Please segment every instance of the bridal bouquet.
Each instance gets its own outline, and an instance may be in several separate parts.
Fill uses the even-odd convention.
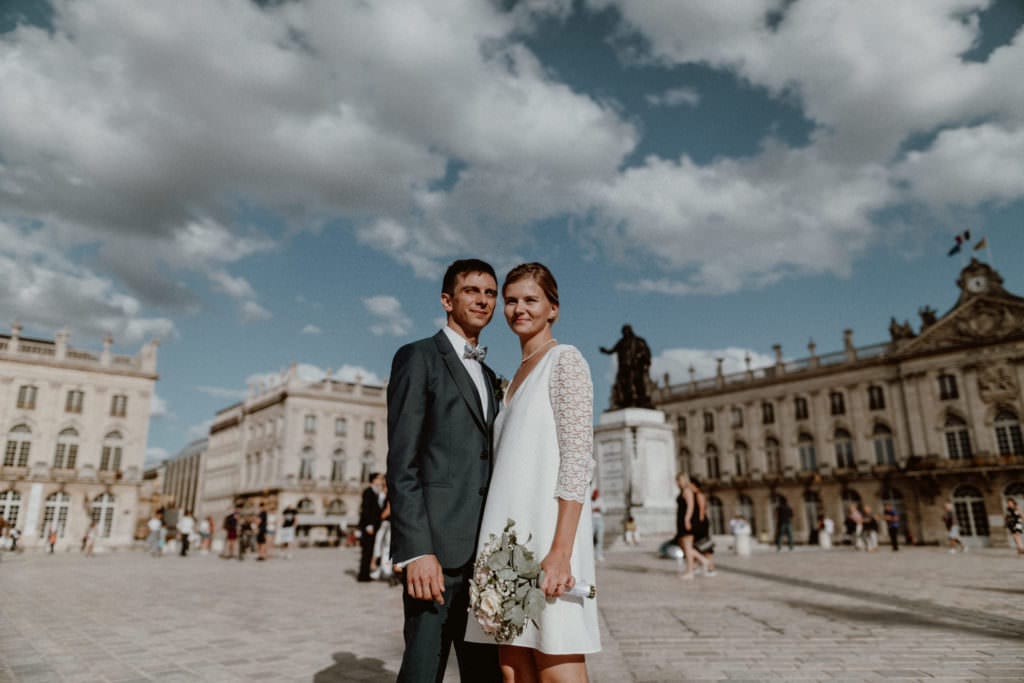
[[[470,607],[484,632],[495,637],[498,643],[510,642],[523,633],[528,619],[535,626],[547,599],[541,587],[542,571],[533,553],[517,540],[514,520],[509,519],[501,536],[490,534],[488,541],[478,555],[474,568],[474,575],[470,585]],[[568,594],[580,597],[594,598],[597,592],[593,586],[577,584]]]

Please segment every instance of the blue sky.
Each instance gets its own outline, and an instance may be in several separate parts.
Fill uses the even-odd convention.
[[[953,303],[960,260],[945,254],[963,228],[986,237],[1009,289],[1023,293],[1024,159],[1024,6],[1015,1],[947,0],[920,3],[754,0],[734,3],[602,0],[327,2],[182,1],[148,6],[105,0],[12,1],[0,8],[0,312],[46,338],[66,324],[76,345],[96,349],[107,331],[125,353],[154,336],[162,340],[149,458],[172,454],[201,432],[216,410],[238,399],[250,379],[296,362],[349,377],[385,378],[395,348],[438,329],[440,273],[453,258],[479,255],[503,272],[523,260],[542,260],[558,276],[564,309],[555,336],[582,349],[592,366],[599,410],[607,404],[612,365],[596,348],[613,343],[626,321],[648,340],[656,356],[654,371],[684,382],[690,362],[705,376],[720,355],[737,371],[747,350],[761,363],[779,342],[788,358],[802,357],[812,336],[820,354],[841,348],[842,330],[853,328],[857,345],[885,341],[890,315],[917,323],[917,307],[928,303],[943,312]],[[516,340],[498,318],[484,334],[494,369],[511,376],[519,356]]]

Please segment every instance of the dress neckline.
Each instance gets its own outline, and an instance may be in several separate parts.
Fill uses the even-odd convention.
[[[513,399],[518,396],[525,385],[533,376],[541,365],[545,362],[552,351],[562,346],[562,344],[555,344],[541,355],[537,363],[527,374],[516,388],[514,392],[507,393],[502,399],[503,408],[508,408],[511,404]]]

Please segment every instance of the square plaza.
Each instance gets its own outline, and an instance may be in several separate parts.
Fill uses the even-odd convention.
[[[609,550],[597,573],[603,651],[587,659],[591,679],[598,682],[716,680],[1020,680],[1024,674],[1024,619],[1020,619],[1024,562],[1005,549],[977,549],[953,556],[937,546],[865,553],[841,547],[828,551],[799,547],[793,552],[756,551],[752,557],[737,557],[721,548],[718,576],[679,581],[675,561],[657,558],[657,539],[644,539],[638,548]],[[394,681],[402,650],[400,589],[383,582],[355,583],[358,548],[300,550],[289,561],[276,556],[267,562],[223,560],[211,555],[152,557],[137,551],[110,552],[87,560],[77,553],[4,555],[0,565],[0,681],[317,681]],[[453,664],[445,681],[459,680]]]

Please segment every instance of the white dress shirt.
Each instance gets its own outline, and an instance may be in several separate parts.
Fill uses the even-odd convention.
[[[485,418],[489,415],[489,393],[481,363],[475,359],[463,357],[465,344],[471,343],[450,327],[445,326],[443,330],[473,381],[479,395]]]

